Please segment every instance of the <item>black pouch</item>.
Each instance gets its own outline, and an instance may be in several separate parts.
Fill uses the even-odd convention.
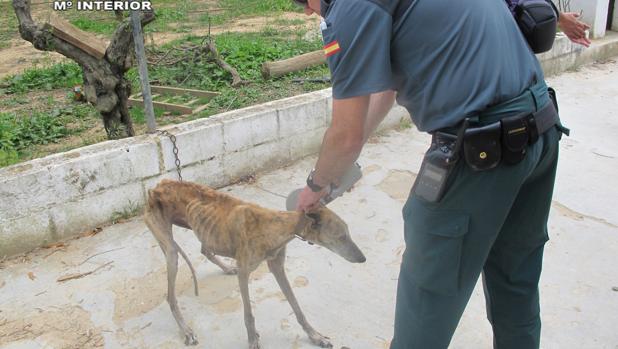
[[[456,163],[455,149],[457,142],[457,137],[453,135],[437,132],[433,139],[430,147],[425,154],[419,173],[412,189],[413,193],[429,202],[435,203],[440,201],[446,190],[447,181]]]
[[[520,0],[515,10],[515,18],[520,29],[534,53],[542,53],[548,51],[552,48],[555,38],[558,19],[558,11],[551,0]]]
[[[445,194],[448,186],[448,181],[452,174],[459,160],[464,133],[467,128],[469,123],[469,119],[464,119],[456,135],[442,132],[436,132],[433,137],[431,146],[424,156],[420,171],[412,188],[411,192],[431,203],[439,202]]]
[[[464,152],[466,161],[471,168],[476,171],[481,171],[495,168],[500,162],[502,156],[500,143],[501,131],[501,126],[500,122],[496,122],[482,127],[466,129],[464,140]]]
[[[523,160],[526,154],[526,150],[529,143],[529,134],[528,115],[527,114],[519,114],[512,117],[504,118],[501,120],[502,128],[502,144],[503,150],[502,159],[506,164],[513,165],[518,163]]]

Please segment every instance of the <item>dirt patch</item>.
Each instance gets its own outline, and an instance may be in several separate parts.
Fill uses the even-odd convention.
[[[126,280],[125,282],[114,285],[111,290],[115,294],[113,322],[120,326],[126,321],[150,311],[166,301],[167,287],[167,278],[166,269],[162,268],[155,272],[152,272],[140,278]],[[190,288],[192,289],[192,280],[189,270],[179,265],[176,286],[176,295],[178,296]]]
[[[66,104],[66,96],[70,89],[57,89],[55,90],[37,91],[28,93],[21,95],[15,95],[11,94],[2,96],[0,94],[0,106],[2,106],[2,112],[8,112],[19,111],[25,114],[30,114],[27,112],[50,109],[50,104],[57,108],[59,106]]]
[[[59,62],[66,59],[65,57],[55,52],[48,52],[40,51],[34,48],[31,43],[23,40],[11,40],[8,48],[0,50],[0,78],[5,76],[19,73],[28,68],[34,67],[38,65],[47,65]]]
[[[377,165],[372,165],[362,168],[363,177],[369,174],[377,171],[381,169],[381,167]]]
[[[317,28],[319,24],[319,19],[316,15],[311,17],[298,13],[291,12],[289,13],[283,13],[274,17],[252,17],[239,19],[219,26],[212,26],[210,30],[211,35],[215,35],[223,33],[232,32],[246,33],[249,32],[260,32],[266,28],[281,29],[306,32],[306,31]],[[192,29],[190,33],[183,33],[165,32],[149,34],[146,40],[150,45],[153,40],[155,45],[161,45],[186,36],[190,34],[194,36],[207,36],[209,32],[207,25],[201,25],[201,27]],[[296,24],[282,24],[282,21],[288,21]]]
[[[126,321],[151,311],[162,303],[166,302],[167,288],[167,272],[165,267],[139,278],[127,280],[125,282],[114,285],[111,290],[115,294],[113,322],[120,326]],[[242,301],[239,292],[238,277],[227,275],[221,273],[198,279],[199,303],[210,307],[219,314],[235,312],[242,307]],[[193,283],[189,269],[180,262],[176,284],[176,296],[178,297],[183,294],[189,294],[193,297]],[[266,265],[262,264],[256,271],[251,274],[251,280],[261,279],[268,271]]]
[[[95,327],[90,318],[88,312],[78,306],[68,306],[45,311],[39,309],[38,313],[34,313],[19,319],[0,321],[0,346],[14,342],[28,340],[36,339],[38,343],[44,347],[70,349],[78,349],[101,348],[104,344],[104,339],[101,334],[101,329]]]
[[[387,231],[383,229],[379,229],[376,235],[375,236],[375,241],[378,242],[383,242],[387,240],[388,240],[388,233]]]
[[[303,276],[298,276],[300,277],[296,277],[293,283],[293,286],[296,287],[300,288],[301,287],[306,287],[309,283],[308,279],[307,278]]]
[[[390,170],[387,176],[378,186],[378,188],[387,194],[392,198],[396,200],[401,202],[405,202],[408,197],[411,188],[416,177],[415,173],[408,171]]]

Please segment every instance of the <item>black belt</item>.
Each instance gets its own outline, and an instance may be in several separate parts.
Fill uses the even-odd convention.
[[[468,127],[463,134],[463,152],[467,163],[475,170],[486,170],[494,168],[500,163],[515,164],[521,161],[525,156],[529,145],[536,143],[539,137],[553,127],[558,127],[560,131],[568,135],[569,131],[561,125],[558,113],[552,100],[537,112],[517,114],[486,125],[475,127]],[[456,138],[452,132],[434,132],[433,143],[439,146],[449,143],[454,143]]]

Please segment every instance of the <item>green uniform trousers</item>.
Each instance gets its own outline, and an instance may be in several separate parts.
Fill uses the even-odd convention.
[[[483,276],[488,318],[493,328],[495,349],[531,349],[539,347],[541,329],[538,284],[541,271],[544,244],[548,240],[547,223],[552,196],[558,157],[558,144],[561,134],[555,126],[543,134],[536,143],[528,147],[528,152],[524,160],[512,166],[502,164],[492,170],[475,172],[461,159],[450,178],[448,191],[439,203],[430,203],[412,194],[403,208],[406,249],[403,257],[398,285],[394,336],[390,349],[432,349],[447,348],[480,274]],[[502,117],[498,111],[489,117],[494,120]],[[537,94],[533,103],[533,107],[539,99]],[[545,95],[542,102],[548,101]]]

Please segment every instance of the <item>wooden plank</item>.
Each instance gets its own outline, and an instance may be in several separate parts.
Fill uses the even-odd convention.
[[[187,106],[168,103],[153,101],[153,106],[168,111],[174,112],[178,112],[182,114],[193,114],[193,109]],[[139,99],[134,99],[130,98],[127,103],[131,106],[143,106],[143,100]]]
[[[46,28],[51,29],[53,35],[63,40],[68,42],[84,51],[97,59],[101,59],[105,56],[106,48],[106,43],[92,34],[81,30],[63,19],[59,18],[57,15],[51,14],[49,21],[45,25]]]
[[[164,94],[177,95],[183,95],[188,94],[196,97],[205,98],[212,98],[219,95],[221,93],[207,91],[190,89],[178,88],[166,86],[151,86],[151,90],[156,93]]]
[[[192,114],[198,113],[202,111],[208,107],[209,105],[209,103],[202,105],[194,109],[192,113],[194,113]]]
[[[200,100],[198,99],[193,99],[183,105],[191,106],[190,105],[194,104]]]

